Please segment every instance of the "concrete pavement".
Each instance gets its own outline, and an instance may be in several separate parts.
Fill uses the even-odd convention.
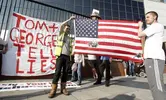
[[[114,77],[111,81],[110,86],[105,88],[104,81],[103,79],[102,85],[93,85],[94,81],[94,79],[84,79],[82,85],[80,86],[82,87],[69,89],[70,93],[69,97],[62,94],[61,95],[59,90],[57,91],[57,95],[54,99],[53,97],[52,100],[153,100],[152,97],[151,93],[149,90],[147,80],[146,78],[134,77]],[[49,90],[24,90],[20,91],[16,91],[4,92],[0,92],[0,100],[50,100],[48,97]],[[51,79],[32,79],[24,80],[20,79],[22,80],[6,80],[0,81],[0,83],[4,83],[23,82],[37,82],[50,81],[51,83]],[[164,79],[166,82],[166,74],[163,76],[165,77]]]

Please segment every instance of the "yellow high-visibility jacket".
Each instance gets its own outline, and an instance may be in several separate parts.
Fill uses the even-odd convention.
[[[63,41],[65,33],[64,32],[60,34],[57,39],[57,43],[55,49],[55,51],[56,49],[55,54],[57,57],[61,55],[64,42]],[[70,56],[72,53],[72,39],[70,37]]]

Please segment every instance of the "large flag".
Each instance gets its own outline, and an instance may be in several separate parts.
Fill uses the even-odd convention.
[[[121,59],[125,60],[142,61],[136,57],[138,54],[142,53],[142,50],[141,41],[137,34],[138,28],[138,27],[137,23],[129,21],[125,21],[109,20],[101,20],[83,19],[76,19],[75,22],[76,29],[75,30],[75,46],[74,53],[91,54],[99,55],[110,56],[113,58]]]

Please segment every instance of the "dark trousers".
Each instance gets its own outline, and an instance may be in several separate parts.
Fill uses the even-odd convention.
[[[110,64],[109,60],[103,60],[99,67],[101,72],[99,73],[101,73],[101,77],[99,78],[101,81],[105,68],[106,70],[106,76],[105,80],[108,81],[110,80],[110,75],[111,77],[110,72]]]
[[[70,63],[70,57],[66,55],[61,54],[56,60],[56,67],[53,79],[52,83],[55,84],[57,84],[61,75],[61,71],[63,67],[63,71],[61,79],[61,83],[66,83],[68,74],[68,70]]]
[[[93,69],[94,67],[98,76],[97,81],[98,81],[102,80],[98,78],[101,78],[102,76],[103,75],[99,72],[101,72],[98,65],[99,65],[98,62],[98,60],[88,60],[88,63]]]

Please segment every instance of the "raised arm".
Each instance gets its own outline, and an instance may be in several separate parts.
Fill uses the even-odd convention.
[[[139,38],[146,36],[145,32],[144,34],[143,31],[143,27],[142,29],[143,23],[144,22],[139,21],[138,24],[139,27],[138,32],[138,37],[141,37]]]
[[[62,23],[60,27],[60,33],[63,32],[64,25],[68,22],[73,19],[75,19],[75,16],[71,16],[70,18]]]

